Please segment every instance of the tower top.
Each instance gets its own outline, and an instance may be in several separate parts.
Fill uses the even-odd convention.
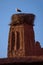
[[[10,25],[17,25],[24,24],[25,23],[30,25],[34,25],[34,21],[35,15],[33,14],[24,13],[21,13],[17,14],[13,14],[11,18],[11,22]]]

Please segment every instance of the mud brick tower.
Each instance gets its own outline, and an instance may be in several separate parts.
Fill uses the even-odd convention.
[[[35,43],[34,32],[33,28],[34,24],[34,19],[35,15],[34,14],[20,13],[18,14],[13,14],[11,18],[11,23],[9,24],[10,26],[9,36],[8,43],[8,57],[19,57],[30,56],[34,55],[34,48],[35,50],[34,46],[35,48]]]

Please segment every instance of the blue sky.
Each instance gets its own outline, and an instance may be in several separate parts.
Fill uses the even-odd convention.
[[[34,25],[35,24],[34,28],[35,34],[35,40],[40,42],[40,43],[43,48],[43,0],[0,0],[0,58],[8,57],[7,56],[7,52],[8,40],[9,26],[8,25],[10,22],[12,14],[16,14],[17,12],[16,13],[15,8],[20,8],[21,9],[23,13],[31,13],[35,14],[35,19],[34,23],[35,21]]]

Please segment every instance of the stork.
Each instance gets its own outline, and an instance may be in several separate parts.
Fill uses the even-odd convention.
[[[16,8],[16,12],[22,12],[20,9]]]

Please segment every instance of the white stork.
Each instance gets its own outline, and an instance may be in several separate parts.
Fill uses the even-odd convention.
[[[20,9],[16,8],[16,12],[22,12]]]

